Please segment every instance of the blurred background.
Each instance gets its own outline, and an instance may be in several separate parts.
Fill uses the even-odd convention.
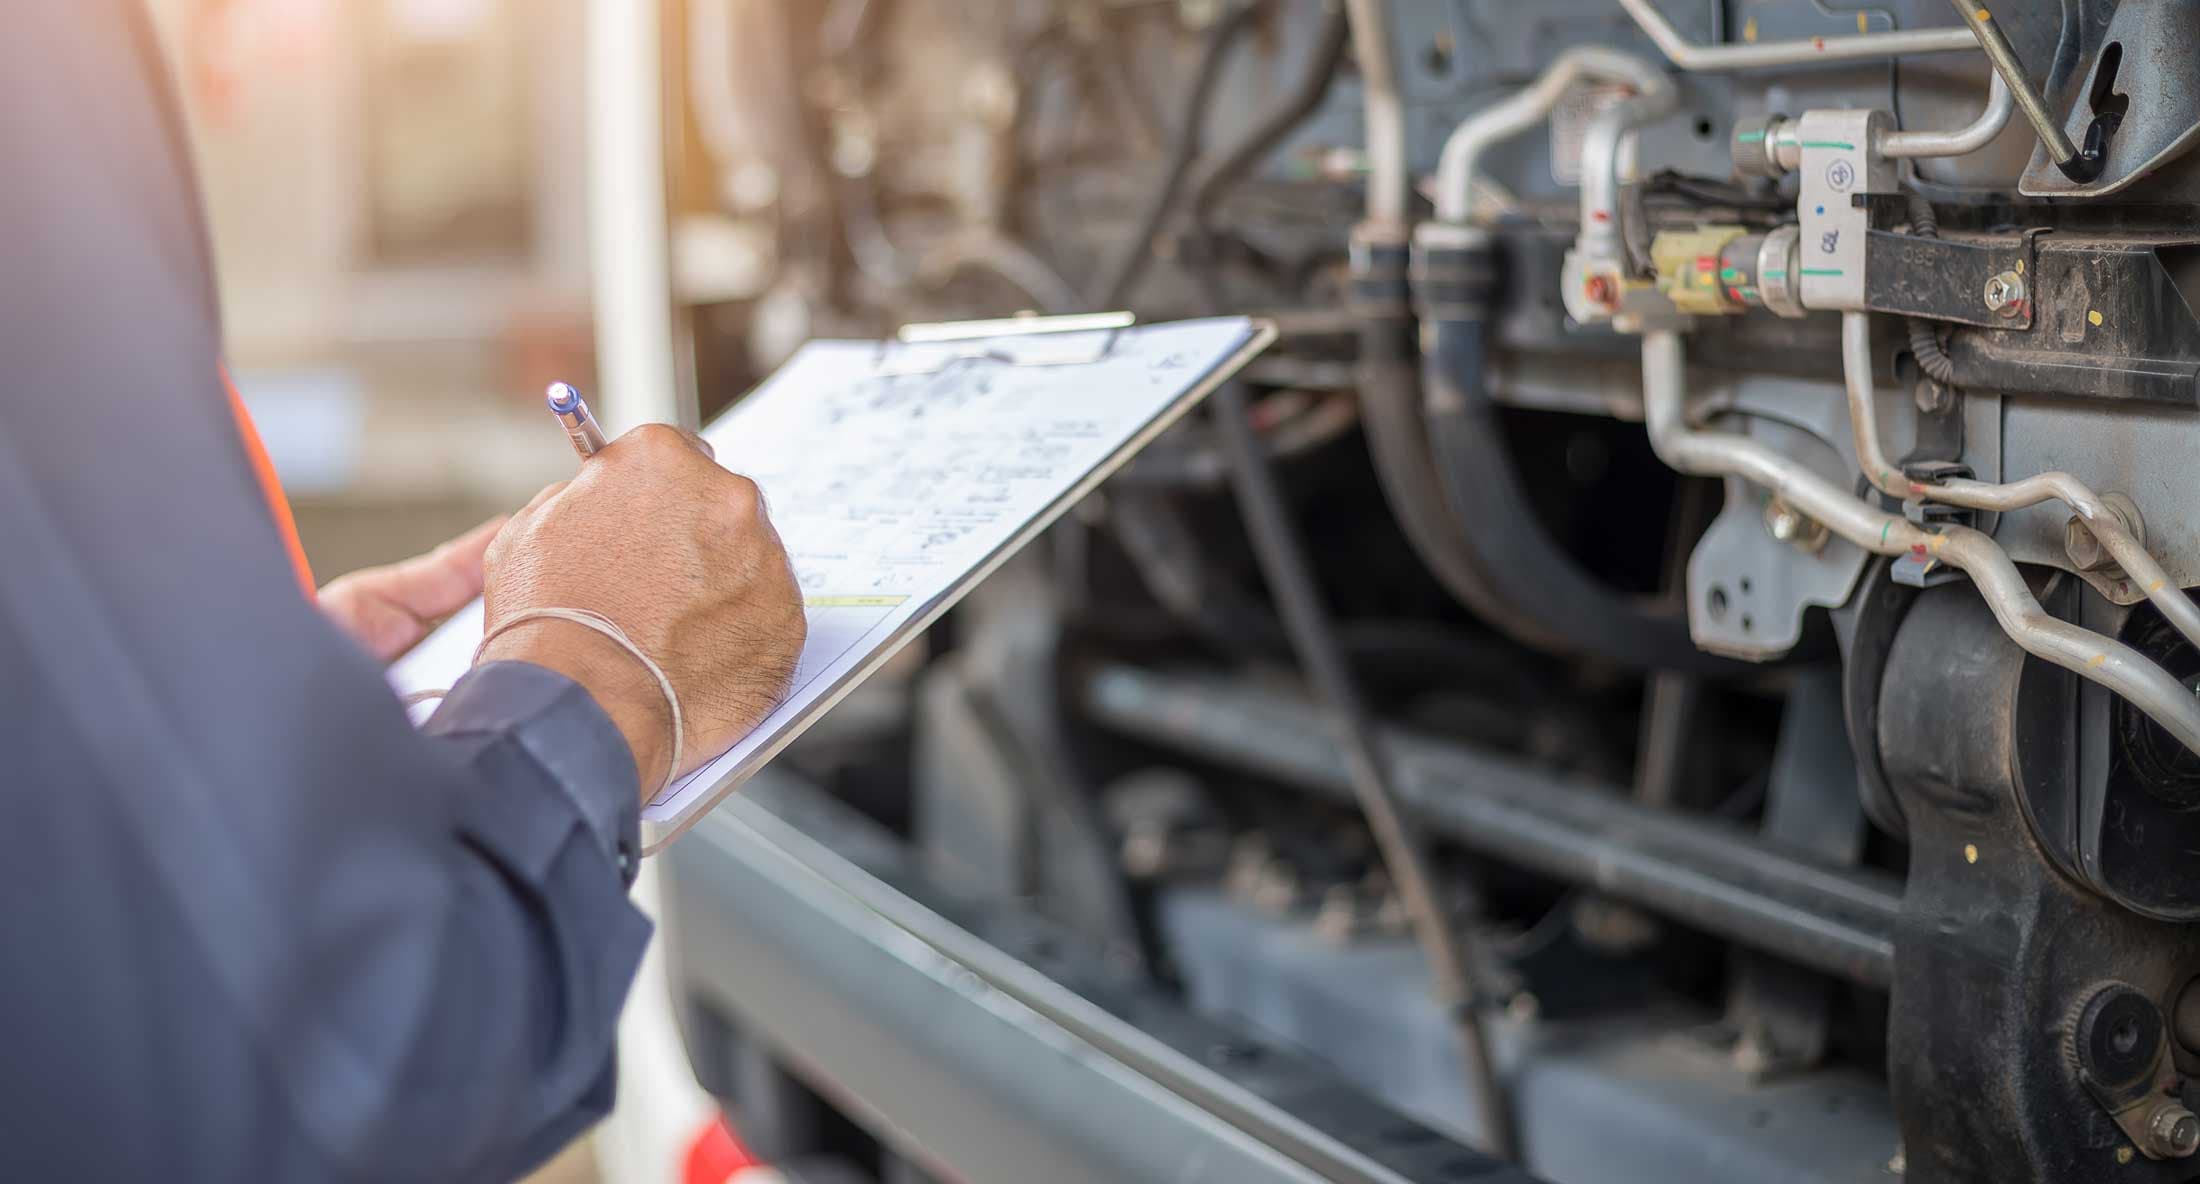
[[[584,152],[584,0],[152,0],[190,126],[216,255],[232,374],[281,472],[318,578],[419,552],[571,473],[569,448],[544,422],[539,391],[554,378],[594,388]]]

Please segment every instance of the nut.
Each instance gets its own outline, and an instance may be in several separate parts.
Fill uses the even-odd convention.
[[[1983,297],[1986,308],[1998,316],[2005,318],[2015,318],[2024,311],[2026,289],[2023,277],[2014,271],[2005,271],[1988,279],[1984,285]]]
[[[2148,1121],[2144,1149],[2150,1157],[2159,1159],[2186,1158],[2200,1150],[2200,1118],[2181,1104],[2168,1102],[2155,1109]]]
[[[1745,177],[1781,178],[1790,170],[1779,162],[1775,148],[1778,138],[1786,128],[1787,121],[1778,114],[1736,121],[1731,148],[1731,154],[1736,173]]]

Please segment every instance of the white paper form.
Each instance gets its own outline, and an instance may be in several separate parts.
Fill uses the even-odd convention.
[[[918,345],[865,342],[813,342],[705,432],[720,463],[757,481],[789,553],[805,598],[809,634],[786,702],[745,738],[648,804],[643,818],[659,836],[686,821],[779,749],[913,631],[910,627],[973,583],[976,575],[1071,501],[1074,491],[1129,455],[1129,446],[1189,407],[1204,380],[1251,345],[1257,328],[1245,318],[1222,318],[1115,330],[1018,336]],[[401,692],[448,685],[463,673],[482,631],[478,601],[391,668],[391,681]]]

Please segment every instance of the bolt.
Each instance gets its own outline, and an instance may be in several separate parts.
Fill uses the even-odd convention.
[[[1610,277],[1603,275],[1593,275],[1584,280],[1584,293],[1587,300],[1595,306],[1608,308],[1612,305],[1614,297],[1614,287]]]
[[[2100,571],[2115,564],[2084,519],[2074,515],[2067,520],[2065,530],[2065,545],[2066,553],[2077,570],[2084,572]]]
[[[1792,545],[1808,553],[1815,553],[1823,548],[1828,540],[1829,532],[1825,526],[1804,514],[1783,499],[1774,498],[1765,505],[1764,520],[1769,534],[1776,540]]]
[[[2006,271],[1989,278],[1984,285],[1983,295],[1986,308],[1998,316],[2005,318],[2015,318],[2023,312],[2026,293],[2023,277],[2015,271]]]
[[[2157,1159],[2186,1158],[2200,1150],[2200,1117],[2182,1105],[2174,1102],[2167,1102],[2154,1110],[2147,1124],[2145,1150],[2149,1156]]]
[[[1915,404],[1919,411],[1926,414],[1937,414],[1950,408],[1954,401],[1954,392],[1948,387],[1929,378],[1919,381],[1913,392]]]
[[[1802,515],[1784,502],[1776,500],[1767,505],[1765,512],[1766,525],[1773,537],[1784,542],[1792,540],[1800,531]]]
[[[2118,566],[2087,520],[2077,515],[2072,515],[2065,524],[2065,551],[2075,568],[2082,572],[2099,572],[2116,570]],[[2101,501],[2109,519],[2137,542],[2144,543],[2144,528],[2135,504],[2125,495],[2113,492],[2101,496]]]

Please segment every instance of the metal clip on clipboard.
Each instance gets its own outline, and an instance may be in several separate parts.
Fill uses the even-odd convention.
[[[1050,316],[1024,315],[1009,318],[933,323],[914,323],[901,327],[894,341],[881,343],[875,373],[887,377],[935,374],[959,362],[989,362],[1019,367],[1090,365],[1110,356],[1120,331],[1135,323],[1135,314],[1125,311]],[[1097,334],[1095,341],[1060,348],[1006,351],[991,343],[1005,337],[1033,337],[1066,334]]]

